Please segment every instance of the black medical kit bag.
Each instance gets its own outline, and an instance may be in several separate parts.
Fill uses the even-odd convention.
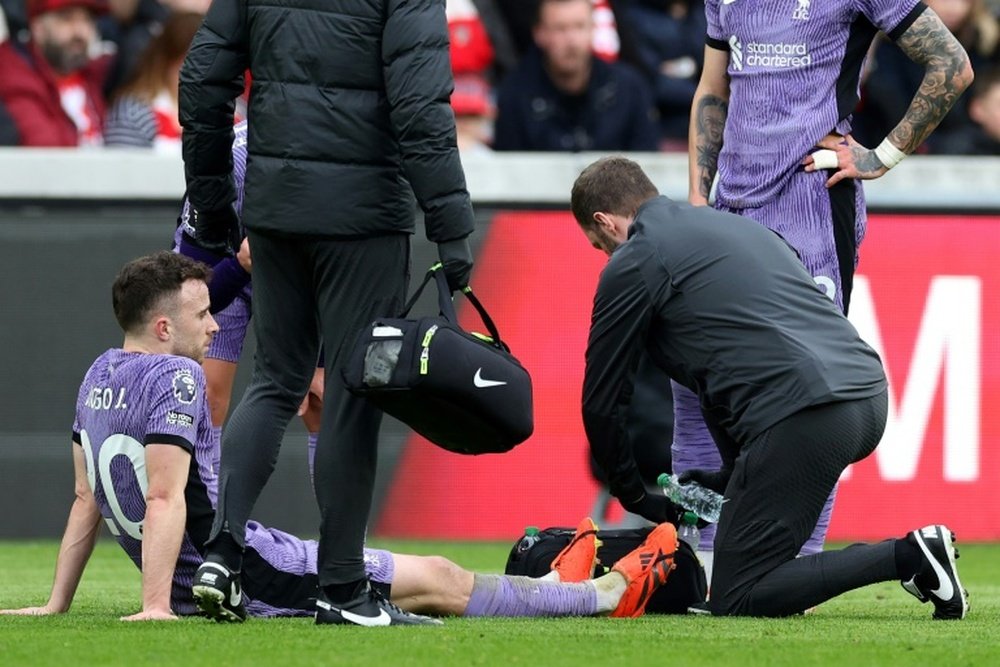
[[[704,568],[694,550],[685,542],[679,541],[674,560],[676,567],[669,575],[666,582],[651,597],[646,608],[646,613],[677,614],[686,614],[689,606],[705,602],[708,588]],[[570,542],[575,532],[573,528],[555,527],[542,530],[535,534],[531,528],[515,543],[510,552],[505,570],[505,574],[539,577],[549,573],[552,561]],[[598,530],[597,537],[602,543],[597,552],[599,563],[593,576],[598,577],[608,572],[615,562],[638,547],[652,530],[652,526],[642,528],[607,530]]]
[[[463,454],[503,453],[526,440],[533,432],[532,384],[530,376],[502,340],[494,322],[470,288],[462,290],[482,319],[490,335],[466,332],[459,325],[445,274],[436,263],[406,304],[400,317],[378,319],[361,332],[342,369],[343,379],[351,393],[365,398],[433,443],[450,451]],[[416,318],[406,317],[431,279],[436,282],[440,315]]]

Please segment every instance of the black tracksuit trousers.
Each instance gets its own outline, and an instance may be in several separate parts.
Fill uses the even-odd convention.
[[[363,548],[374,484],[381,411],[347,392],[339,370],[359,331],[380,316],[397,316],[405,299],[409,274],[409,235],[401,233],[357,239],[337,239],[256,233],[249,231],[253,262],[253,324],[257,345],[252,378],[223,433],[218,505],[209,551],[222,531],[227,531],[239,546],[245,545],[245,525],[255,503],[272,472],[285,430],[308,390],[322,343],[326,368],[325,397],[315,461],[314,486],[321,516],[318,573],[320,586],[349,583],[364,578]]]
[[[831,403],[808,408],[786,418],[742,446],[725,493],[726,500],[717,528],[710,606],[715,615],[783,616],[797,613],[854,588],[899,578],[895,558],[895,539],[873,544],[855,544],[844,549],[795,558],[811,533],[826,500],[844,469],[873,452],[883,433],[887,412],[887,393],[865,399]]]

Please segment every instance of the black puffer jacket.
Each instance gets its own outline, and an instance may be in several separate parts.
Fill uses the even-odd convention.
[[[199,211],[219,209],[235,199],[231,170],[233,100],[243,89],[243,73],[249,68],[252,78],[244,222],[252,230],[328,236],[363,236],[414,229],[413,193],[425,213],[428,240],[439,242],[463,238],[473,230],[473,213],[456,145],[454,121],[449,99],[453,84],[443,0],[218,0],[214,1],[181,69],[179,102],[188,197]]]

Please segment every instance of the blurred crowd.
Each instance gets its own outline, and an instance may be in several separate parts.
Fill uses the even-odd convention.
[[[447,0],[455,90],[452,99],[462,152],[511,151],[686,151],[690,104],[700,75],[706,26],[703,0]],[[126,146],[180,152],[180,128],[177,117],[177,83],[180,64],[211,0],[0,0],[0,145],[41,146]],[[977,80],[919,152],[930,154],[1000,155],[1000,0],[925,0],[968,50]],[[861,101],[854,115],[854,137],[867,146],[877,145],[900,120],[919,85],[924,71],[881,35],[872,44],[863,77]],[[245,115],[246,93],[236,115]]]

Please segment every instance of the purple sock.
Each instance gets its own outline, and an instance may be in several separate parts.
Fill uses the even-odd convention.
[[[310,480],[312,484],[314,477],[314,466],[316,449],[317,443],[318,433],[308,433],[308,439],[307,452]]]
[[[809,555],[821,552],[823,548],[832,513],[834,501],[837,493],[837,487],[836,485],[825,503],[813,532],[800,551],[800,555]]]
[[[672,460],[673,472],[677,474],[690,469],[703,469],[716,470],[721,467],[721,459],[716,446],[704,423],[698,398],[694,393],[676,383],[672,383],[674,402],[674,439],[672,447]],[[821,552],[830,520],[836,491],[836,486],[825,504],[813,533],[801,549],[800,554],[807,555]],[[709,551],[714,550],[715,525],[711,524],[700,530],[700,550]]]
[[[557,583],[519,576],[476,574],[473,588],[464,616],[507,617],[570,616],[582,616],[595,614],[597,610],[597,593],[593,585],[586,583]]]

